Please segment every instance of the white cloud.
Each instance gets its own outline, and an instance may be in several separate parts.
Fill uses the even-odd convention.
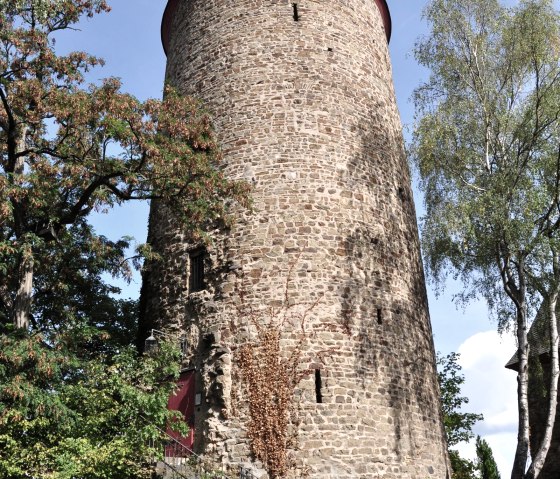
[[[461,354],[460,362],[463,369],[470,369],[481,365],[486,369],[489,362],[496,365],[500,364],[502,369],[516,350],[515,339],[513,335],[509,334],[499,335],[495,330],[483,332],[475,334],[464,341],[460,346],[457,352]]]
[[[505,369],[505,365],[516,350],[515,339],[512,335],[501,336],[495,331],[488,331],[475,334],[464,341],[456,351],[461,354],[459,363],[465,376],[465,382],[462,389],[462,395],[468,397],[470,401],[463,409],[468,412],[482,413],[485,419],[474,427],[474,432],[488,441],[492,449],[502,477],[509,477],[515,452],[517,424],[517,385],[515,372]],[[458,449],[465,457],[474,458],[475,454],[474,443],[458,445]]]
[[[484,437],[491,447],[502,478],[505,479],[510,477],[513,464],[513,458],[515,451],[515,447],[517,439],[517,435],[516,431],[511,433],[502,433],[489,435]]]

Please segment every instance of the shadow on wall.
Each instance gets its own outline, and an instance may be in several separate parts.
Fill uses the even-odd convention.
[[[374,205],[366,205],[362,221],[357,223],[350,232],[344,230],[344,247],[347,257],[353,259],[344,265],[346,282],[342,286],[342,312],[340,320],[347,334],[356,336],[355,371],[364,388],[374,384],[390,408],[395,434],[395,451],[398,456],[406,455],[422,446],[427,437],[419,437],[413,429],[435,433],[439,412],[438,392],[435,371],[435,362],[422,264],[420,259],[416,220],[409,175],[399,131],[392,132],[380,127],[388,114],[382,113],[390,107],[381,102],[373,109],[369,121],[363,121],[358,128],[361,135],[361,149],[349,163],[341,180],[354,192],[363,191],[365,196],[373,199]],[[422,429],[414,427],[420,420],[426,424]]]

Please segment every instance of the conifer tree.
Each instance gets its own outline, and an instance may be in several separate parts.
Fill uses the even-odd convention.
[[[478,436],[477,435],[476,442],[477,464],[478,471],[479,470],[481,479],[501,479],[496,462],[495,462],[492,451],[487,441]]]

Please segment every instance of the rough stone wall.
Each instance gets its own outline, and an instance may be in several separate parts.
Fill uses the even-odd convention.
[[[247,418],[246,392],[235,365],[238,345],[255,331],[235,306],[242,289],[245,303],[263,311],[289,302],[299,307],[317,303],[307,317],[304,368],[321,369],[323,402],[317,403],[313,375],[303,377],[297,392],[297,444],[292,452],[297,465],[293,475],[321,479],[332,478],[443,479],[449,476],[439,403],[432,338],[409,175],[393,88],[386,38],[380,12],[373,0],[298,0],[299,21],[294,21],[292,2],[275,0],[191,0],[180,2],[172,23],[166,80],[186,94],[200,98],[211,115],[225,156],[227,173],[253,183],[254,210],[241,212],[231,231],[215,231],[206,259],[207,289],[192,294],[188,290],[188,251],[195,246],[158,204],[152,206],[149,240],[165,259],[146,274],[142,298],[144,322],[187,331],[190,341],[189,365],[198,368],[198,388],[204,400],[196,412],[195,449],[225,467],[252,462],[246,431]],[[302,339],[298,328],[286,325],[281,342],[288,352]],[[262,471],[262,465],[253,463],[253,471]]]

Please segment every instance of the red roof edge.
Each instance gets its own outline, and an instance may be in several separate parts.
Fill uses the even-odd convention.
[[[178,6],[180,0],[168,0],[163,16],[161,27],[161,40],[165,54],[167,55],[169,47],[172,20]],[[392,24],[390,12],[386,0],[374,0],[381,13],[385,29],[387,40],[389,43],[391,36]]]
[[[161,29],[161,39],[164,51],[167,56],[167,52],[168,53],[171,31],[172,20],[173,18],[179,3],[179,0],[168,0],[163,16],[162,20]]]
[[[392,22],[389,8],[386,0],[375,0],[376,3],[380,11],[382,16],[386,34],[387,42],[389,42],[391,38],[392,28]]]

